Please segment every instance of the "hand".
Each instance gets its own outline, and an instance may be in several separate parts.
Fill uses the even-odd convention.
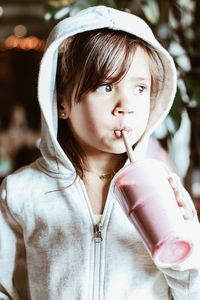
[[[180,179],[175,173],[171,173],[168,179],[169,182],[174,192],[175,197],[182,214],[184,219],[187,220],[193,219],[196,215],[197,216],[196,210],[192,200],[189,194],[183,186]]]

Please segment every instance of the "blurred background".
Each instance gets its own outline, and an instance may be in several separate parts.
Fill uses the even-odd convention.
[[[106,1],[90,0],[6,0],[0,2],[0,181],[7,175],[19,167],[31,162],[39,156],[40,122],[39,108],[37,102],[37,80],[40,61],[43,53],[47,36],[54,25],[63,18],[70,16],[87,7],[98,5],[104,5],[116,8],[139,15],[149,24],[156,36],[173,57],[176,64],[178,76],[178,88],[174,105],[168,117],[155,133],[154,138],[165,151],[174,168],[179,175],[192,196],[196,207],[200,215],[200,1],[196,0],[110,0]]]

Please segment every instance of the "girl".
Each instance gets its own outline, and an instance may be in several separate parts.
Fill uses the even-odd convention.
[[[200,265],[197,259],[198,239],[193,236],[194,248],[193,254],[183,263],[173,268],[160,269],[155,265],[144,247],[140,237],[114,198],[110,186],[113,175],[126,163],[127,157],[122,139],[122,131],[126,130],[133,146],[135,160],[144,157],[148,139],[151,133],[167,114],[173,102],[176,84],[175,68],[171,58],[154,37],[147,24],[134,15],[101,6],[87,9],[75,16],[61,21],[51,33],[41,65],[39,79],[39,98],[42,114],[42,130],[41,149],[42,157],[32,164],[9,176],[4,182],[1,189],[0,246],[0,299],[64,300],[68,299],[85,300],[131,300],[135,299],[162,300],[172,299],[179,300],[200,299]],[[171,184],[192,236],[192,232],[199,230],[199,226],[191,200],[178,181],[175,186],[171,177]]]

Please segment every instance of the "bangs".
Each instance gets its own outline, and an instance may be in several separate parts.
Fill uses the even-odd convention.
[[[101,84],[105,82],[114,83],[119,81],[125,76],[129,69],[131,65],[134,54],[136,50],[136,41],[129,37],[125,34],[120,32],[112,32],[108,30],[102,30],[100,33],[92,32],[84,50],[87,52],[82,54],[87,57],[84,64],[82,73],[79,79],[80,84],[77,89],[77,95],[76,93],[78,99],[84,94],[92,90],[94,90]],[[81,76],[83,80],[80,80]]]
[[[159,90],[163,81],[163,73],[164,75],[162,64],[154,49],[142,40],[127,33],[119,31],[115,31],[108,29],[97,30],[87,31],[66,39],[61,45],[59,51],[60,49],[57,71],[56,83],[59,94],[64,95],[72,104],[72,101],[79,102],[82,95],[95,90],[103,83],[115,83],[120,81],[126,74],[129,70],[136,50],[139,45],[149,56],[149,63],[152,80],[152,94],[155,95]]]
[[[140,43],[137,38],[135,41],[132,36],[123,32],[106,29],[102,29],[100,30],[94,30],[81,33],[67,39],[60,45],[58,63],[56,83],[58,92],[63,95],[64,93],[67,98],[78,102],[83,94],[96,89],[101,84],[104,82],[108,82],[112,83],[120,81],[125,76],[129,69],[135,52],[137,47]]]

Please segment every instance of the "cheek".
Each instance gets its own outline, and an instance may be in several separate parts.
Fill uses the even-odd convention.
[[[150,111],[150,101],[141,101],[137,108],[135,122],[137,123],[136,125],[138,129],[138,131],[143,132],[145,129],[148,122]]]
[[[77,126],[78,124],[80,132],[86,133],[92,135],[96,134],[99,126],[100,128],[99,120],[101,115],[95,111],[97,110],[95,109],[86,110],[83,110],[79,116],[79,119],[76,125]]]
[[[150,111],[150,107],[148,103],[144,108],[143,106],[142,115],[142,120],[145,122],[143,123],[147,123],[149,118]]]
[[[88,125],[91,129],[96,130],[99,128],[103,126],[105,119],[107,115],[107,110],[105,109],[105,105],[104,105],[97,103],[98,104],[94,103],[91,105],[90,105],[84,113],[84,118]]]
[[[148,99],[141,99],[141,100],[138,104],[136,110],[137,116],[141,118],[141,121],[146,121],[144,120],[148,119],[150,111],[150,100]]]

